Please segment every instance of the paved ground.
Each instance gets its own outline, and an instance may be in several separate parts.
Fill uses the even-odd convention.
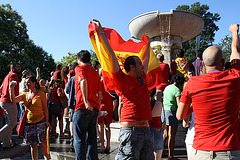
[[[75,158],[75,154],[73,150],[70,146],[70,139],[51,138],[50,141],[51,159],[56,160],[74,160]],[[16,160],[27,160],[31,159],[31,158],[29,150],[29,146],[27,146],[22,144],[8,150],[0,151],[0,159],[4,159],[9,160],[11,159]],[[114,122],[111,126],[112,135],[111,140],[111,147],[110,154],[107,154],[99,153],[99,159],[102,160],[114,160],[116,153],[117,155],[118,145],[118,139],[117,139],[119,131],[119,124]],[[184,147],[180,146],[176,147],[174,152],[175,156],[181,160],[187,160],[186,151]],[[13,139],[14,139],[20,143],[22,142],[22,139],[16,135],[16,133],[13,134]],[[39,159],[43,159],[40,149],[39,150]],[[166,160],[167,158],[166,156],[161,159]],[[167,150],[164,150],[164,153],[167,154]],[[100,143],[98,147],[98,148],[100,152]]]

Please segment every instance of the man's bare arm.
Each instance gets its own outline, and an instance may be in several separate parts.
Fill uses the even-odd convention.
[[[148,68],[150,56],[150,41],[149,37],[147,37],[148,39],[148,43],[146,47],[147,47],[143,55],[142,62],[142,63],[144,67],[144,71],[147,76],[147,74]]]
[[[178,108],[177,111],[176,116],[178,120],[182,120],[184,118],[188,116],[192,113],[193,109],[192,111],[192,107],[190,107],[190,104],[186,104],[181,102],[178,104]]]
[[[240,57],[240,53],[239,38],[238,34],[239,28],[239,24],[233,24],[231,25],[230,25],[229,29],[232,34],[232,52],[230,57],[230,61],[237,58],[239,59]]]
[[[120,67],[117,59],[115,54],[108,41],[103,31],[103,29],[99,21],[94,19],[92,20],[95,21],[98,27],[99,34],[100,36],[101,42],[109,57],[109,60],[111,64],[111,68],[110,68],[112,72],[113,73],[117,73],[120,69]],[[90,23],[92,23],[91,21]]]
[[[83,78],[85,79],[80,80],[80,86],[83,98],[84,103],[86,108],[87,109],[91,111],[93,111],[93,108],[88,101],[88,90],[87,79]]]

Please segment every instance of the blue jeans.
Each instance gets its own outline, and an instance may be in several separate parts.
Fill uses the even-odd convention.
[[[98,158],[97,145],[97,140],[96,127],[98,111],[94,108],[93,112],[85,109],[80,109],[74,112],[73,119],[73,131],[74,143],[74,147],[76,155],[76,160],[86,160],[86,157],[91,160],[97,160]],[[86,141],[87,138],[87,143]]]
[[[153,141],[153,137],[150,131],[150,128],[148,127],[125,127],[125,126],[120,128],[119,139],[119,141],[120,143],[118,152],[115,158],[115,160],[124,160],[128,159],[141,160],[154,160],[154,154]]]

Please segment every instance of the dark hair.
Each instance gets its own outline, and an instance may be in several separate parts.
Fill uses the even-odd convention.
[[[176,48],[172,50],[172,54],[175,55],[177,55],[177,57],[182,58],[184,57],[184,51],[182,49],[178,49]]]
[[[95,67],[100,64],[99,62],[95,60],[92,64],[92,66],[95,70],[99,68]]]
[[[136,63],[134,58],[138,56],[130,56],[126,58],[124,64],[124,68],[128,74],[129,70],[130,72],[130,65],[134,65],[136,68]]]
[[[164,55],[160,53],[160,54],[157,55],[157,59],[161,62],[165,61],[164,60]]]
[[[153,97],[156,93],[156,87],[151,90],[149,90],[150,96],[151,97]]]
[[[77,65],[78,67],[78,63],[76,62],[75,61],[72,65],[72,70],[74,70]]]
[[[33,76],[29,76],[28,78],[27,76],[27,79],[34,83],[35,81],[35,86],[36,90],[39,90],[40,88],[40,86],[36,79],[37,78]]]
[[[225,70],[228,70],[230,68],[231,64],[230,62],[226,62],[225,65]]]
[[[14,69],[16,66],[16,65],[20,65],[21,64],[15,62],[10,64],[10,70],[13,66]]]
[[[149,92],[151,100],[150,99],[151,105],[151,111],[153,109],[156,101],[154,98],[154,97],[156,93],[156,87],[151,90],[149,90]]]
[[[69,73],[69,68],[65,66],[64,66],[61,71],[61,77],[62,79],[66,78],[68,73]]]
[[[197,57],[199,57],[202,61],[202,57],[203,51],[202,50],[198,50],[197,53]]]
[[[195,68],[192,63],[191,65],[190,63],[190,66],[188,70],[186,71],[189,72],[193,72],[195,75]]]
[[[81,50],[78,54],[78,58],[80,58],[83,63],[89,63],[90,62],[91,54],[90,55],[89,51],[85,50]]]
[[[59,70],[61,69],[62,65],[62,63],[61,65],[60,63],[56,65],[56,69]]]
[[[181,75],[175,75],[171,78],[171,82],[170,83],[172,84],[176,82],[176,86],[182,86],[184,84],[185,78]]]

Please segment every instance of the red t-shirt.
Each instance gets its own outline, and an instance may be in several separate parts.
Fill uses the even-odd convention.
[[[116,83],[118,88],[121,93],[122,101],[123,106],[121,110],[121,114],[120,121],[123,122],[135,121],[150,120],[152,119],[151,112],[151,107],[149,93],[146,83],[142,84],[136,77],[129,75],[124,74],[120,69],[118,73],[113,73],[113,78]]]
[[[192,101],[193,110],[195,114],[195,134],[194,138],[193,147],[198,150],[211,151],[234,150],[240,150],[240,120],[238,116],[240,108],[240,60],[233,60],[231,63],[231,69],[225,72],[220,71],[208,73],[206,75],[200,76],[191,77],[184,89],[181,96],[181,102],[189,105]]]
[[[169,81],[170,70],[169,65],[165,63],[159,62],[160,67],[164,80],[165,81],[161,83],[157,86],[156,87],[157,90],[164,90],[165,87],[170,84]]]
[[[15,88],[14,87],[15,92],[15,96],[18,96],[19,94],[19,82],[17,74],[11,71],[10,71],[8,75],[4,78],[3,83],[2,89],[0,102],[11,103],[9,92],[9,84],[11,81],[15,81],[17,82]]]
[[[105,91],[104,87],[103,80],[101,80],[102,94],[101,104],[100,109],[102,111],[106,111],[109,113],[107,114],[112,114],[113,112],[113,99],[112,95],[111,97],[109,93]]]
[[[64,89],[65,87],[68,82],[68,77],[65,77],[64,80]]]
[[[58,91],[59,93],[58,89],[59,91],[58,87],[55,87],[50,90],[50,95],[51,99],[50,97],[51,101],[52,102],[60,103],[58,96]]]
[[[53,76],[54,80],[61,79],[61,70],[55,70],[55,73],[54,71]]]
[[[70,70],[69,72],[70,78],[73,76],[75,76],[75,70]]]
[[[75,111],[79,109],[86,109],[85,105],[83,101],[83,98],[80,86],[80,82],[82,79],[86,79],[87,80],[88,90],[88,100],[91,106],[92,107],[97,108],[95,109],[99,110],[99,105],[98,98],[97,93],[98,95],[98,91],[101,91],[101,85],[100,78],[98,74],[95,70],[95,69],[90,66],[86,64],[82,64],[84,65],[77,66],[75,69],[75,84],[76,100],[76,104]]]

